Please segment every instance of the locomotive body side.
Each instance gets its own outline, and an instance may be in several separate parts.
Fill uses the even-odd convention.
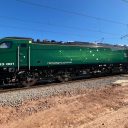
[[[10,68],[11,67],[17,68],[18,66],[18,60],[19,62],[19,67],[24,68],[30,65],[30,67],[38,67],[49,66],[68,65],[76,65],[95,64],[119,64],[128,63],[128,50],[127,50],[123,48],[119,49],[113,48],[99,47],[97,46],[89,47],[85,45],[82,46],[80,45],[52,44],[47,44],[29,43],[33,41],[25,39],[27,40],[21,39],[23,40],[9,39],[4,39],[6,40],[1,40],[0,47],[0,67]],[[18,50],[19,47],[19,52]]]
[[[127,50],[123,49],[118,49],[99,47],[92,47],[80,46],[62,45],[47,45],[41,44],[43,45],[37,44],[32,44],[31,47],[31,66],[48,66],[71,65],[79,65],[104,64],[120,64],[127,63],[128,61],[128,57]]]

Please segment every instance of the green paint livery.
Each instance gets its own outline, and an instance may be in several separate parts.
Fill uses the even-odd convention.
[[[44,66],[51,67],[49,66],[68,65],[77,65],[96,64],[117,64],[128,63],[128,51],[126,47],[116,46],[111,45],[111,46],[100,45],[92,44],[86,44],[82,45],[78,44],[62,44],[42,43],[36,43],[30,38],[22,38],[8,37],[0,40],[0,67],[12,67],[18,68],[27,67],[31,68],[32,67],[40,67]]]

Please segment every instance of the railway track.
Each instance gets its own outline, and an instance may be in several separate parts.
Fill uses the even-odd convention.
[[[76,80],[69,81],[65,82],[46,82],[41,84],[40,82],[40,84],[38,83],[39,84],[34,86],[28,87],[18,87],[6,88],[2,88],[0,89],[0,93],[4,93],[8,92],[19,91],[31,89],[34,89],[44,87],[44,88],[50,86],[56,86],[64,84],[76,83],[83,82],[87,82],[99,79],[101,79],[113,77],[120,76],[124,76],[124,74],[119,74],[121,75],[117,74],[119,75],[115,74],[117,75],[102,76],[98,77],[87,78],[83,79],[81,78],[80,80],[80,78]]]
[[[26,101],[31,100],[35,100],[39,99],[44,98],[44,99],[48,97],[60,95],[68,95],[80,92],[85,90],[92,89],[101,89],[105,87],[109,87],[113,84],[112,83],[118,80],[124,80],[128,79],[128,74],[127,76],[123,75],[111,75],[113,76],[99,77],[87,79],[82,79],[71,81],[60,83],[50,83],[40,84],[37,86],[33,86],[29,88],[28,87],[20,88],[14,88],[2,90],[0,90],[0,106],[6,106],[17,107]]]

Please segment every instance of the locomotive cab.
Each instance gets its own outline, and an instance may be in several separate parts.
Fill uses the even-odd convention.
[[[23,66],[27,66],[28,64],[28,54],[29,46],[32,41],[32,39],[28,38],[12,37],[7,37],[0,40],[0,68],[19,68],[21,65],[21,67]]]
[[[13,67],[14,65],[14,51],[12,51],[13,41],[4,39],[1,39],[0,42],[0,68],[11,67],[9,66]]]
[[[28,38],[11,37],[5,37],[7,38],[0,39],[0,85],[3,84],[1,85],[5,84],[4,85],[15,82],[17,81],[16,76],[17,73],[21,71],[24,71],[25,69],[26,66],[28,70],[28,67],[30,67],[30,63],[29,60],[30,56],[29,53],[30,55],[29,47],[30,49],[30,44],[32,41],[32,39]]]

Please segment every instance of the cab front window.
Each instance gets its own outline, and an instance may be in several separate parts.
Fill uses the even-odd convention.
[[[11,48],[12,44],[12,42],[7,41],[3,41],[5,42],[0,43],[0,48]]]

